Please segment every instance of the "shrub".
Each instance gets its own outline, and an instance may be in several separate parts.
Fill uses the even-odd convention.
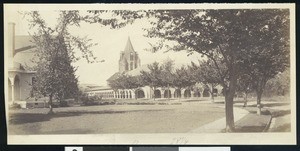
[[[16,103],[13,103],[10,107],[10,109],[20,109],[21,107],[21,105]]]
[[[80,99],[82,103],[82,105],[87,106],[95,105],[99,105],[99,104],[102,99],[101,95],[100,97],[98,96],[88,96],[87,94],[83,94],[80,98]]]

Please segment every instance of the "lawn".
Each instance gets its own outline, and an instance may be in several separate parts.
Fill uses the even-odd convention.
[[[90,106],[71,107],[59,108],[54,108],[55,114],[53,115],[47,115],[48,109],[41,108],[39,109],[23,109],[11,111],[9,118],[9,134],[14,134],[18,135],[27,134],[92,134],[115,133],[185,133],[221,118],[225,116],[224,109],[219,107],[223,104],[219,104],[192,102],[184,103],[180,105],[133,105],[112,105]]]

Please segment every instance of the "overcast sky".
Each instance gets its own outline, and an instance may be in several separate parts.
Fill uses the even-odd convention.
[[[128,37],[130,37],[132,43],[135,51],[138,52],[141,61],[141,65],[145,64],[149,64],[155,61],[160,62],[164,60],[169,59],[175,60],[176,67],[177,66],[189,64],[192,61],[196,61],[201,58],[199,54],[196,54],[188,56],[186,51],[177,52],[173,52],[164,53],[164,49],[156,53],[152,53],[148,51],[145,51],[146,48],[150,48],[149,42],[155,42],[155,39],[151,39],[144,37],[145,32],[142,28],[151,27],[147,20],[143,20],[138,20],[133,24],[120,29],[110,29],[107,27],[103,27],[98,24],[94,24],[82,23],[80,28],[76,27],[70,28],[70,33],[74,35],[85,36],[91,39],[93,43],[98,43],[98,45],[92,48],[94,55],[100,60],[106,60],[101,63],[87,63],[85,59],[75,62],[74,65],[79,67],[75,74],[79,77],[79,83],[90,84],[107,85],[106,80],[112,75],[116,72],[118,72],[118,63],[120,55],[120,52],[124,50]],[[31,33],[33,32],[29,30],[28,23],[22,16],[16,12],[10,12],[10,18],[5,18],[7,22],[15,22],[16,24],[15,31],[16,29],[16,35],[28,35],[28,32]],[[56,20],[58,16],[57,12],[51,11],[40,11],[41,15],[50,26],[54,26],[57,22]]]

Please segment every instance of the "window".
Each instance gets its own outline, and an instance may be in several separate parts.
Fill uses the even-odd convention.
[[[131,51],[130,55],[130,59],[132,62],[133,58],[133,53]]]

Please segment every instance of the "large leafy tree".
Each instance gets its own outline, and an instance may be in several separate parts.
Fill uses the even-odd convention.
[[[283,96],[287,95],[290,90],[290,68],[288,68],[283,72],[279,73],[273,78],[268,81],[266,85],[266,88],[268,95],[274,95]]]
[[[221,71],[217,60],[225,64],[228,74],[228,80],[220,81],[225,91],[226,130],[230,131],[234,130],[233,101],[237,85],[237,80],[242,70],[249,65],[255,67],[254,63],[258,62],[254,60],[267,53],[269,59],[277,55],[268,51],[273,51],[273,49],[267,49],[271,45],[278,45],[285,48],[280,41],[286,41],[282,38],[286,33],[289,22],[287,18],[288,10],[282,9],[270,9],[266,10],[258,9],[246,9],[240,10],[237,9],[233,10],[167,10],[151,11],[152,15],[158,20],[152,22],[153,27],[148,30],[148,37],[158,37],[163,39],[163,41],[175,41],[177,44],[169,46],[171,50],[178,51],[185,50],[189,53],[199,53],[204,55],[215,64],[218,73],[222,76]],[[265,52],[257,51],[257,53],[252,53],[255,48],[260,48],[256,50],[268,50]],[[161,45],[157,45],[155,51],[162,47]],[[286,60],[282,58],[277,61],[278,62]],[[266,27],[270,30],[261,30]],[[277,32],[279,34],[273,34]],[[266,39],[266,34],[268,35]]]
[[[257,113],[260,114],[261,112],[261,98],[265,88],[267,82],[278,74],[286,70],[287,67],[289,67],[290,60],[289,56],[290,52],[289,41],[289,12],[286,10],[274,10],[272,11],[267,11],[261,15],[257,24],[258,29],[252,33],[254,36],[250,37],[255,45],[252,45],[251,51],[247,52],[248,58],[246,66],[248,74],[252,77],[253,80],[252,83],[257,95],[257,105],[258,109]],[[260,35],[259,37],[255,35]]]
[[[225,66],[221,62],[217,61],[218,65],[218,69],[215,64],[212,60],[199,60],[199,65],[195,64],[197,63],[192,62],[191,66],[189,66],[190,71],[191,69],[191,74],[194,80],[196,80],[196,82],[201,83],[206,89],[207,87],[211,95],[211,99],[214,100],[214,96],[213,91],[216,86],[222,84],[222,82],[226,80],[227,76],[227,70]]]
[[[76,97],[78,90],[77,83],[77,79],[75,76],[75,68],[71,65],[72,59],[75,59],[73,55],[68,52],[72,49],[67,43],[71,43],[70,39],[74,40],[77,38],[68,36],[67,25],[73,23],[77,24],[77,19],[74,18],[78,15],[76,12],[68,12],[62,11],[58,20],[58,25],[54,29],[47,26],[45,20],[40,16],[39,12],[35,11],[33,12],[29,12],[26,14],[30,16],[29,22],[32,28],[36,27],[37,31],[32,35],[33,39],[33,42],[37,47],[35,55],[38,57],[36,69],[37,71],[35,81],[33,84],[33,91],[36,96],[49,96],[49,105],[50,109],[49,113],[53,113],[52,103],[54,99],[62,100],[68,97]]]
[[[78,91],[77,78],[75,75],[75,67],[70,63],[84,57],[88,62],[93,63],[98,59],[92,55],[93,54],[90,48],[96,44],[90,43],[90,39],[78,37],[71,34],[68,29],[72,26],[80,27],[80,22],[83,21],[89,22],[96,18],[88,16],[81,16],[79,11],[59,11],[59,16],[57,20],[57,24],[53,27],[49,26],[38,11],[32,11],[30,12],[24,12],[24,14],[28,19],[30,27],[35,32],[31,33],[33,38],[33,42],[36,46],[36,55],[38,59],[34,61],[38,64],[35,68],[37,72],[34,84],[33,85],[33,94],[38,97],[43,96],[49,97],[49,105],[50,109],[49,113],[53,113],[52,103],[53,99],[63,100],[64,98],[71,97],[75,97]],[[101,24],[112,26],[113,19],[102,20]],[[81,52],[81,55],[77,55],[76,51]]]
[[[174,76],[174,60],[166,60],[162,65],[162,77],[161,75],[162,81],[162,85],[167,88],[168,92],[167,90],[167,96],[169,100],[171,95],[170,93],[169,95],[170,91],[170,87],[174,86],[174,81],[177,80]]]
[[[158,88],[157,87],[163,86],[162,76],[163,70],[162,66],[160,66],[158,62],[154,62],[154,63],[148,65],[149,71],[141,71],[141,75],[142,83],[143,85],[148,86],[152,89],[153,94],[152,94],[154,101],[155,99],[154,91]]]
[[[176,88],[180,90],[180,93],[182,88],[191,88],[194,84],[195,86],[195,81],[191,80],[190,72],[188,71],[191,71],[186,68],[188,67],[183,66],[179,67],[181,68],[175,69],[174,75],[173,76],[175,80],[174,80],[172,85]]]

